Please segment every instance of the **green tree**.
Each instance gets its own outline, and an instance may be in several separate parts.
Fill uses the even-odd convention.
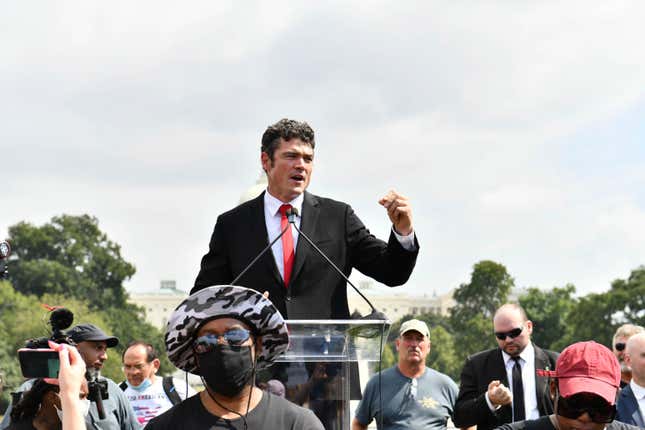
[[[558,346],[563,334],[566,330],[567,325],[566,321],[571,310],[577,301],[572,297],[575,293],[575,285],[568,284],[561,288],[557,287],[546,291],[535,287],[529,288],[527,292],[519,298],[520,305],[525,309],[528,317],[533,323],[533,329],[532,340],[542,348],[553,349]]]
[[[431,330],[430,339],[431,337],[431,350],[426,359],[426,365],[438,371],[446,374],[455,380],[459,380],[462,364],[458,359],[455,349],[454,340],[454,336],[445,328],[441,325],[436,325]]]
[[[478,262],[474,265],[470,283],[462,284],[455,290],[453,297],[455,304],[450,311],[450,322],[455,338],[455,344],[465,346],[456,350],[457,360],[463,362],[468,355],[478,351],[494,347],[496,344],[492,335],[492,319],[496,309],[507,301],[508,295],[514,285],[514,281],[504,265],[488,260]]]
[[[610,291],[611,299],[611,304],[614,315],[613,315],[616,325],[628,323],[645,326],[645,266],[641,265],[630,273],[630,275],[626,280],[618,279],[612,282]]]
[[[135,271],[134,266],[122,258],[119,245],[111,241],[99,228],[97,219],[88,215],[73,216],[69,215],[60,215],[52,218],[51,222],[38,227],[25,222],[21,222],[8,228],[14,254],[11,264],[10,279],[14,287],[23,294],[33,294],[40,296],[45,293],[59,293],[86,300],[95,308],[108,308],[125,306],[127,302],[127,295],[122,283],[131,278]]]
[[[9,336],[15,346],[21,346],[25,338],[49,335],[49,330],[41,316],[44,312],[37,303],[43,302],[53,305],[64,305],[75,313],[74,323],[94,323],[108,333],[118,337],[121,343],[109,352],[102,374],[117,381],[124,379],[121,369],[121,355],[128,341],[137,339],[152,343],[160,353],[161,365],[160,373],[170,373],[175,369],[166,358],[163,335],[158,329],[146,322],[144,309],[127,302],[129,296],[122,284],[135,273],[134,265],[122,259],[120,246],[112,241],[99,228],[97,219],[88,215],[75,216],[62,215],[41,226],[34,226],[23,221],[8,228],[14,254],[10,266],[10,280],[13,285],[11,296],[6,303],[13,303],[13,309],[26,300],[21,312],[12,313],[17,320],[16,328],[11,328]]]
[[[592,293],[580,298],[571,309],[566,320],[566,332],[560,341],[555,343],[560,349],[576,341],[594,340],[611,348],[611,342],[616,329],[622,324],[629,323],[640,325],[645,325],[645,266],[640,266],[631,272],[627,279],[617,279],[613,281],[608,292],[600,293]]]

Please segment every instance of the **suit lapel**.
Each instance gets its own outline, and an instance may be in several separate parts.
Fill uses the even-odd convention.
[[[302,215],[300,227],[301,231],[315,243],[315,236],[319,214],[320,213],[319,202],[317,198],[309,193],[305,191],[302,209]],[[307,258],[310,253],[315,252],[303,237],[299,236],[296,248],[294,267],[291,279],[291,285],[296,286],[296,280],[302,269]]]
[[[635,397],[630,385],[627,385],[621,392],[620,394],[623,398],[623,400],[627,406],[627,410],[631,411],[631,416],[636,426],[641,427],[645,427],[644,417],[641,415],[638,402]]]
[[[250,209],[250,213],[248,225],[250,233],[249,240],[250,249],[253,249],[253,258],[261,252],[268,244],[268,235],[264,212],[264,191],[260,196],[253,200]],[[271,273],[274,280],[279,285],[284,285],[282,278],[277,267],[273,253],[270,249],[255,263],[264,268],[262,272],[267,273]],[[258,218],[261,222],[255,222]]]
[[[547,408],[543,401],[545,397],[544,396],[547,391],[548,378],[544,376],[539,376],[536,371],[535,378],[536,384],[536,397],[538,405],[538,409],[542,415],[547,413]],[[546,354],[539,348],[533,344],[534,350],[535,370],[539,369],[550,370],[550,363]]]

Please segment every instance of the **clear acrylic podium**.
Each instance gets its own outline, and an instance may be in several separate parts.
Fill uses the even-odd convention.
[[[290,345],[288,351],[276,360],[279,371],[273,376],[283,383],[287,399],[314,411],[327,430],[345,430],[351,428],[350,399],[360,399],[359,364],[366,365],[380,360],[383,346],[387,340],[391,322],[380,320],[287,320],[290,337]]]

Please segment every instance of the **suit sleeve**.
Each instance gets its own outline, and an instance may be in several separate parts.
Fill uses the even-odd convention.
[[[352,266],[364,274],[369,276],[376,280],[389,286],[396,286],[404,284],[409,278],[415,265],[419,247],[415,233],[415,247],[414,251],[408,251],[403,248],[392,231],[387,243],[373,236],[356,215],[350,206],[346,206],[345,220],[346,224],[346,233],[349,256]]]
[[[204,255],[202,259],[199,273],[196,279],[195,284],[190,293],[192,294],[199,290],[212,285],[227,284],[232,281],[232,276],[226,244],[226,239],[224,222],[221,216],[218,218],[210,241],[208,253]]]
[[[491,419],[494,415],[489,408],[485,398],[485,392],[480,392],[476,375],[475,367],[470,357],[468,357],[465,363],[461,373],[459,393],[455,404],[454,419],[454,423],[456,427],[467,427],[483,423]]]

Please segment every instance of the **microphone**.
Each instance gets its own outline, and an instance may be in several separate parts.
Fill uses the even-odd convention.
[[[2,262],[2,260],[8,259],[11,253],[11,247],[8,241],[4,240],[0,242],[0,280],[4,279],[8,277],[8,262]]]
[[[11,249],[10,245],[8,241],[0,241],[0,261],[9,257],[11,253]]]
[[[299,234],[301,236],[332,266],[335,270],[354,290],[370,307],[372,311],[370,314],[359,319],[368,320],[388,320],[387,316],[383,313],[377,310],[373,305],[335,264],[331,260],[325,253],[316,246],[313,242],[295,223],[295,218],[298,214],[298,210],[293,207],[290,210],[286,211],[287,218],[290,226],[292,224]]]

